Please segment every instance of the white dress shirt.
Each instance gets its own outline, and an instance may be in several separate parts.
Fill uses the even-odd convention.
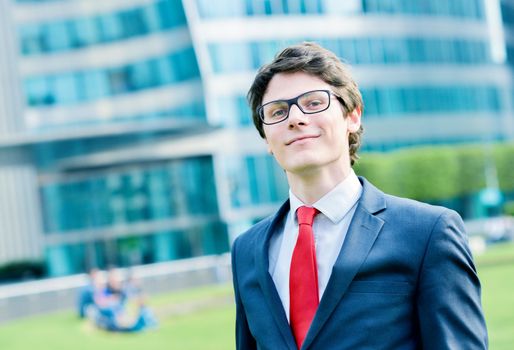
[[[342,247],[350,223],[353,217],[358,200],[362,193],[362,186],[352,169],[350,174],[339,184],[333,189],[312,205],[320,212],[314,219],[313,228],[315,241],[318,272],[319,297],[321,298],[326,288],[334,264]],[[304,204],[289,190],[290,210],[283,224],[271,238],[269,249],[269,270],[283,305],[286,315],[289,321],[289,277],[291,260],[298,234],[298,224],[295,211]]]

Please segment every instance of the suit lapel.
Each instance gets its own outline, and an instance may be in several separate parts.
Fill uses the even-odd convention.
[[[255,258],[259,283],[263,292],[266,301],[277,325],[289,349],[296,349],[296,344],[283,307],[282,303],[268,269],[269,269],[269,257],[268,253],[269,249],[269,242],[271,237],[276,231],[277,225],[279,225],[289,211],[289,200],[282,205],[282,206],[277,213],[264,233],[264,238],[257,242],[257,248],[255,252]]]
[[[346,292],[350,284],[368,255],[383,225],[383,221],[372,214],[385,209],[385,200],[382,193],[365,180],[361,178],[360,179],[363,184],[363,192],[358,204],[341,250],[335,263],[328,284],[320,302],[320,304],[302,347],[307,348],[314,339],[330,316]]]

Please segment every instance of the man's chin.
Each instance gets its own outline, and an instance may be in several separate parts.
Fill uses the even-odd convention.
[[[317,159],[303,159],[300,161],[294,163],[290,163],[289,166],[284,168],[286,171],[291,173],[300,175],[301,174],[306,174],[315,171],[315,170],[320,168],[321,164],[319,158]]]

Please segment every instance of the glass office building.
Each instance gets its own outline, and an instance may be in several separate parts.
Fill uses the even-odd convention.
[[[319,42],[350,64],[364,96],[365,150],[382,151],[417,145],[493,141],[514,139],[513,94],[511,69],[514,65],[514,2],[506,0],[344,0],[116,0],[101,2],[82,0],[0,0],[0,36],[3,44],[0,62],[0,177],[0,240],[7,242],[0,250],[0,262],[25,259],[43,259],[52,276],[81,272],[92,266],[144,264],[228,251],[231,240],[249,225],[272,212],[287,196],[288,189],[283,172],[269,155],[253,127],[245,96],[258,67],[272,59],[275,53],[286,45],[308,40]]]

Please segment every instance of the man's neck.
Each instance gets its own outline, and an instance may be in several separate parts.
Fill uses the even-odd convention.
[[[311,205],[333,189],[344,180],[345,180],[351,171],[350,167],[346,168],[343,168],[335,172],[333,171],[329,172],[317,171],[310,173],[295,174],[287,172],[288,183],[295,196],[307,205]]]

